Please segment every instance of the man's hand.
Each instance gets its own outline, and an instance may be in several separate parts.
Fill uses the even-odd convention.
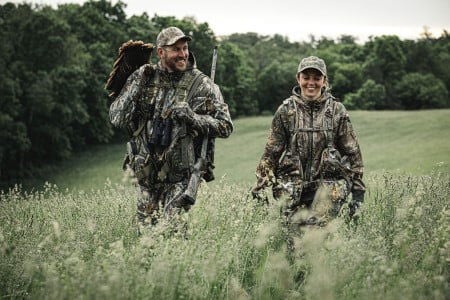
[[[175,120],[182,121],[187,122],[185,123],[191,124],[194,122],[196,115],[190,107],[187,102],[182,102],[175,104],[173,108],[172,109],[172,116]]]

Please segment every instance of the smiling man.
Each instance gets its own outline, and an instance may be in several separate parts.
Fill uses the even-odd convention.
[[[162,30],[157,36],[156,43],[159,60],[156,65],[145,64],[129,76],[125,84],[110,107],[110,120],[114,126],[131,128],[132,138],[127,145],[127,155],[124,164],[133,171],[137,181],[138,193],[137,216],[140,225],[147,226],[156,222],[161,212],[171,217],[174,212],[190,209],[195,199],[183,196],[186,190],[196,162],[200,158],[203,139],[226,138],[231,134],[233,127],[228,108],[218,87],[210,78],[197,69],[194,55],[189,51],[188,42],[193,39],[176,27],[169,27]],[[208,147],[206,160],[209,168],[204,169],[203,178],[208,181],[214,178],[207,170],[212,170],[213,147]]]
[[[191,41],[191,37],[185,35],[179,28],[175,27],[169,27],[160,32],[157,38],[157,52],[160,59],[160,66],[165,69],[169,72],[174,72],[178,71],[181,72],[185,71],[187,66],[189,54],[188,45],[188,41]]]

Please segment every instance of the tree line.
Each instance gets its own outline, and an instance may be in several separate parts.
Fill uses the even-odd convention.
[[[300,58],[310,55],[318,55],[326,61],[333,93],[350,109],[376,110],[381,109],[420,109],[449,107],[450,71],[450,38],[446,30],[437,39],[426,32],[417,40],[401,40],[396,35],[374,37],[364,44],[358,44],[353,36],[343,35],[337,39],[311,37],[309,41],[292,42],[282,35],[265,36],[254,33],[238,33],[223,37],[217,37],[207,23],[200,23],[191,17],[179,18],[146,14],[126,16],[124,2],[114,4],[105,0],[91,1],[81,4],[62,4],[55,8],[44,5],[6,3],[0,6],[0,162],[0,183],[35,175],[41,167],[49,163],[66,159],[73,153],[92,145],[108,143],[125,134],[112,128],[108,120],[109,100],[104,86],[120,45],[130,39],[154,42],[159,31],[166,26],[177,26],[194,38],[189,47],[195,54],[199,68],[209,74],[213,46],[219,44],[219,58],[215,81],[220,85],[233,117],[272,113],[283,100],[290,95],[292,87],[296,84],[295,75]]]

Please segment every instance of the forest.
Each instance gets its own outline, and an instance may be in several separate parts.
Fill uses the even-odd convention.
[[[129,39],[154,43],[160,29],[170,26],[177,26],[194,38],[189,47],[196,57],[199,69],[209,74],[213,47],[219,44],[219,57],[215,80],[220,86],[233,118],[256,115],[270,115],[291,92],[292,87],[296,84],[295,75],[299,61],[307,55],[317,55],[326,61],[333,94],[351,110],[408,110],[450,108],[450,35],[445,29],[439,37],[434,37],[426,30],[415,40],[403,40],[394,35],[372,37],[362,45],[352,36],[343,34],[336,39],[311,35],[309,41],[293,42],[281,35],[265,36],[254,33],[237,33],[227,36],[217,36],[207,23],[198,23],[194,17],[179,18],[146,14],[127,16],[124,10],[126,5],[120,1],[115,4],[103,0],[74,4],[62,4],[55,8],[44,5],[6,3],[0,6],[0,156],[0,183],[5,184],[30,176],[37,176],[44,166],[67,159],[72,155],[93,145],[112,143],[123,137],[124,132],[114,129],[109,122],[108,111],[111,101],[104,87],[120,46]]]

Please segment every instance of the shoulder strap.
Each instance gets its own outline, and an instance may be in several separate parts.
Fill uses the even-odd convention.
[[[193,79],[188,88],[188,93],[186,97],[185,101],[188,102],[191,100],[195,93],[198,87],[199,87],[206,75],[204,74],[200,71],[198,71],[193,77]]]
[[[201,83],[203,78],[207,76],[200,71],[196,69],[194,69],[194,73],[187,78],[186,77],[184,82],[181,82],[179,87],[182,89],[185,87],[187,91],[187,95],[184,101],[188,102],[193,96],[198,87]],[[136,137],[140,135],[142,131],[145,127],[147,122],[146,118],[133,133],[133,137]],[[176,91],[178,92],[185,93],[181,91],[180,91]]]
[[[293,132],[290,132],[291,136],[290,143],[291,150],[293,150],[295,149],[296,141],[297,130],[299,127],[299,114],[297,104],[295,99],[294,96],[292,96],[287,100],[286,104],[291,103],[294,109],[295,115],[293,119]]]
[[[147,117],[144,122],[141,122],[140,126],[133,132],[132,136],[135,137],[139,136],[139,135],[142,131],[144,128],[147,122],[146,123]]]
[[[332,106],[330,104],[332,100],[333,99],[328,99],[326,105],[326,110],[327,110],[331,109],[331,113],[325,113],[325,119],[326,131],[325,131],[327,143],[327,147],[329,148],[333,148],[334,132],[334,119],[336,102],[333,102]]]

